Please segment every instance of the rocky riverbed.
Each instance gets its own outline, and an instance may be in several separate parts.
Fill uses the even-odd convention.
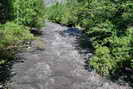
[[[12,89],[132,89],[125,85],[119,85],[108,80],[103,78],[93,71],[85,69],[86,62],[85,64],[85,59],[92,55],[89,49],[85,50],[80,48],[79,45],[79,40],[81,35],[83,35],[83,34],[79,29],[66,27],[61,25],[49,22],[46,22],[46,27],[42,28],[42,34],[40,38],[39,42],[36,40],[32,42],[31,46],[32,47],[28,49],[28,51],[20,53],[18,55],[20,61],[15,63],[12,68],[11,70],[13,75],[10,80],[10,83],[7,85]]]

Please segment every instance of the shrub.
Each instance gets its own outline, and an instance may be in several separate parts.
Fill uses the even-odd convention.
[[[46,16],[48,20],[59,23],[67,25],[76,25],[77,21],[77,17],[75,16],[76,10],[77,7],[75,7],[79,5],[77,3],[73,1],[69,2],[70,0],[66,3],[65,4],[61,4],[57,3],[47,8],[47,10],[46,15],[48,16]]]
[[[44,9],[45,11],[44,7],[43,0],[12,0],[13,10],[12,15],[17,23],[18,24],[27,26],[32,27],[41,27],[43,25],[44,19]]]
[[[47,12],[46,16],[48,20],[50,20],[54,22],[60,22],[61,20],[61,18],[64,12],[64,6],[61,4],[57,3],[53,5],[52,6],[47,8]]]
[[[112,70],[115,66],[116,65],[114,60],[113,59],[113,58],[110,54],[110,50],[106,47],[99,47],[96,49],[95,56],[93,56],[90,60],[90,65],[94,67],[92,68],[95,68],[98,73],[102,75],[105,74],[103,75],[107,75],[111,72],[109,71],[113,71]]]

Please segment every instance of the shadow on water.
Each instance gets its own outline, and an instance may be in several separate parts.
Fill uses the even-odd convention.
[[[75,47],[79,52],[79,53],[84,55],[85,56],[84,59],[85,64],[84,67],[86,70],[90,72],[91,70],[92,72],[92,69],[89,65],[89,59],[92,55],[94,51],[94,49],[91,42],[90,42],[89,38],[83,31],[78,29],[79,28],[70,28],[68,29],[63,32],[63,36],[67,36],[67,35],[69,36],[76,37],[76,40],[74,44],[77,46]],[[131,88],[132,86],[133,88],[133,73],[132,69],[127,68],[123,69],[124,68],[120,69],[117,69],[115,73],[114,71],[113,75],[112,73],[110,77],[105,77],[115,83],[120,84],[118,85],[122,85],[129,84]],[[129,64],[127,63],[123,62],[126,64]]]
[[[82,32],[84,31],[77,29],[79,28],[70,27],[72,28],[69,28],[63,32],[63,36],[70,36],[71,38],[71,36],[76,38],[75,43],[74,41],[74,45],[77,46],[74,48],[78,50],[80,54],[84,56],[84,60],[83,60],[85,63],[84,67],[87,71],[91,71],[91,69],[89,65],[88,60],[91,56],[93,52],[93,48],[89,39],[89,37],[86,37],[88,36],[84,33]]]
[[[77,28],[71,28],[73,27],[66,29],[68,30],[63,31],[63,35],[65,36],[66,35],[76,37],[82,36],[81,35],[82,32]]]

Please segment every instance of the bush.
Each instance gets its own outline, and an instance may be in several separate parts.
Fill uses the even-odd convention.
[[[105,74],[103,75],[107,75],[111,72],[109,71],[113,71],[111,70],[116,67],[116,64],[113,58],[110,54],[110,50],[106,47],[98,47],[96,50],[95,55],[96,56],[94,56],[90,59],[91,61],[90,60],[90,65],[93,66],[94,70],[95,68],[97,72],[102,75]]]
[[[44,12],[45,10],[43,0],[12,0],[13,9],[12,14],[12,15],[15,20],[17,24],[23,25],[31,27],[41,27],[43,25],[44,19]]]
[[[132,69],[133,50],[132,49],[133,45],[132,44],[132,24],[133,20],[131,19],[133,15],[133,13],[131,9],[133,4],[130,0],[123,1],[123,0],[118,1],[108,0],[109,1],[101,0],[102,1],[97,0],[93,1],[89,0],[84,2],[90,2],[84,7],[79,8],[79,10],[76,15],[78,19],[79,20],[77,20],[80,25],[81,26],[86,29],[85,31],[90,39],[94,48],[95,48],[95,53],[94,55],[89,62],[89,63],[96,71],[102,75],[109,75],[113,73],[115,71],[126,68],[126,67]],[[106,54],[107,49],[109,50]],[[103,54],[101,53],[106,52]]]
[[[65,4],[61,4],[57,3],[49,7],[48,7],[46,11],[47,11],[46,14],[48,16],[46,16],[48,20],[58,23],[64,24],[67,25],[75,25],[77,22],[77,17],[75,15],[77,7],[74,7],[79,5],[77,3],[73,1],[69,2],[70,0],[66,3]]]

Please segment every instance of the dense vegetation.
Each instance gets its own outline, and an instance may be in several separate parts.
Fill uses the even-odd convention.
[[[65,4],[60,4],[58,3],[48,8],[47,14],[47,18],[52,21],[55,22],[68,25],[79,26],[83,28],[85,28],[85,32],[90,39],[94,48],[94,54],[88,61],[89,65],[99,73],[99,74],[104,75],[113,75],[114,73],[119,71],[129,69],[127,70],[133,71],[133,21],[133,1],[131,0],[82,0],[78,0],[74,2],[70,0]]]
[[[32,27],[40,28],[41,27],[44,20],[44,8],[43,1],[41,0],[1,0],[0,3],[0,64],[4,64],[4,63],[8,62],[8,60],[14,59],[14,56],[16,52],[17,49],[18,51],[18,48],[22,47],[25,42],[28,41],[32,40],[34,38],[30,31]]]
[[[44,17],[44,9],[45,9],[43,4],[43,0],[20,0],[22,1],[18,0],[12,0],[13,11],[12,12],[13,20],[14,18],[16,23],[31,27],[41,27],[43,25]]]

